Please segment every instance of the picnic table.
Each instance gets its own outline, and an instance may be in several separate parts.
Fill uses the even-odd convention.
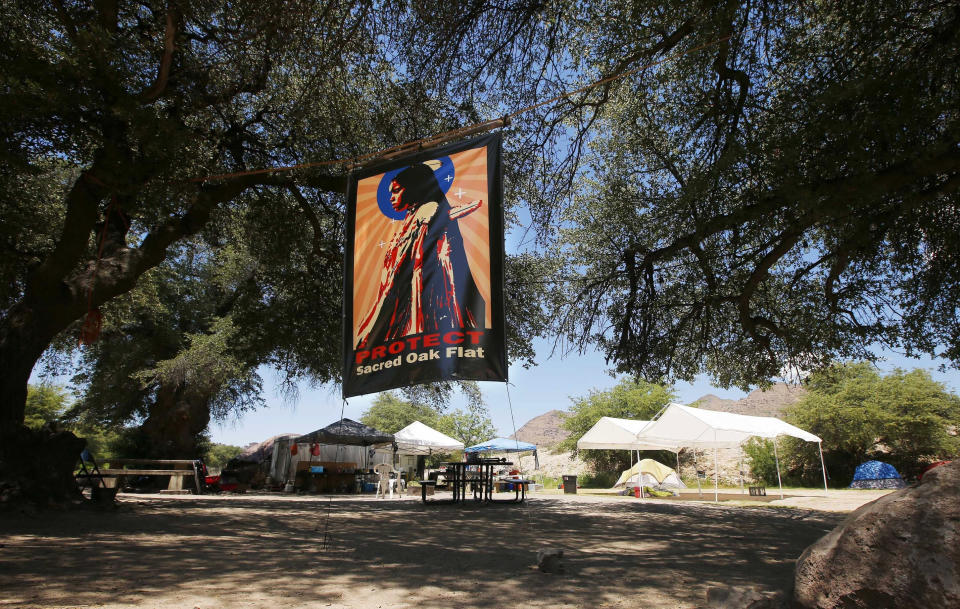
[[[452,498],[447,500],[427,500],[427,489],[435,485],[436,481],[427,480],[421,481],[421,498],[424,503],[456,503],[465,501],[468,495],[468,487],[472,492],[474,501],[482,501],[495,503],[502,502],[522,502],[525,498],[526,486],[534,482],[517,477],[508,480],[514,485],[515,493],[513,499],[499,500],[494,498],[495,475],[494,471],[495,467],[514,465],[504,459],[486,459],[482,458],[474,461],[441,462],[446,469],[445,478],[452,491]]]
[[[108,468],[100,468],[99,473],[106,480],[115,480],[117,489],[122,486],[124,478],[132,476],[170,476],[167,489],[160,492],[175,493],[191,492],[183,488],[183,477],[193,477],[196,493],[200,495],[203,491],[203,481],[204,469],[202,461],[169,459],[160,460],[152,459],[110,459]]]

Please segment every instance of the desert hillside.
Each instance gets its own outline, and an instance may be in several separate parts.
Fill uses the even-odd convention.
[[[552,447],[567,437],[570,433],[561,427],[563,411],[557,410],[552,410],[530,420],[516,431],[516,435],[510,435],[509,438],[532,443],[542,447]]]

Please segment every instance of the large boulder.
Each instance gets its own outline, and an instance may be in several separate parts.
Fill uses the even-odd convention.
[[[73,433],[49,425],[37,430],[16,426],[0,430],[0,509],[28,504],[39,507],[69,504],[84,500],[74,477],[74,468],[87,441],[76,437]]]
[[[903,609],[960,607],[960,460],[927,472],[921,484],[885,496],[856,510],[838,527],[806,550],[797,562],[794,597],[796,605],[805,609]]]

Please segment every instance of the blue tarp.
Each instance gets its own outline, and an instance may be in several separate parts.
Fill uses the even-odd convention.
[[[494,438],[494,439],[465,448],[465,452],[515,452],[536,451],[537,445],[533,444],[506,438]]]
[[[880,461],[869,461],[862,464],[856,468],[853,481],[849,488],[869,489],[892,489],[905,487],[906,485],[895,468],[891,465]]]
[[[879,461],[866,461],[855,469],[854,480],[884,479],[900,479],[901,477],[897,471],[892,465]]]

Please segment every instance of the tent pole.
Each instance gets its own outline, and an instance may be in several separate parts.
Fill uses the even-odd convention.
[[[741,494],[744,494],[743,473],[743,458],[742,443],[739,447],[739,471],[738,469],[739,474],[741,490]]]
[[[777,447],[777,439],[775,436],[774,441],[775,456],[777,471],[778,483],[780,494],[780,498],[782,499],[784,498],[782,488],[782,483],[780,474]]]
[[[714,449],[715,455],[715,502],[718,502],[718,488],[719,476],[718,457],[718,453],[717,438],[716,429],[714,429],[714,437],[715,443]]]
[[[641,470],[640,472],[638,466],[638,482],[640,486],[640,497],[644,499],[644,492],[642,482],[642,474]],[[640,460],[639,449],[636,450],[637,464],[639,465]]]
[[[828,497],[827,483],[827,479],[825,469],[825,464],[822,449],[822,442],[818,442],[818,446],[820,454],[821,463],[824,483],[825,497]]]
[[[696,458],[697,454],[696,448],[694,446],[693,451],[694,449],[693,457],[694,455],[695,476],[697,480],[699,498],[703,499],[702,498],[702,489],[700,481],[699,471]]]
[[[715,502],[718,502],[718,483],[719,479],[718,460],[718,447],[715,446],[714,453],[715,451]]]

